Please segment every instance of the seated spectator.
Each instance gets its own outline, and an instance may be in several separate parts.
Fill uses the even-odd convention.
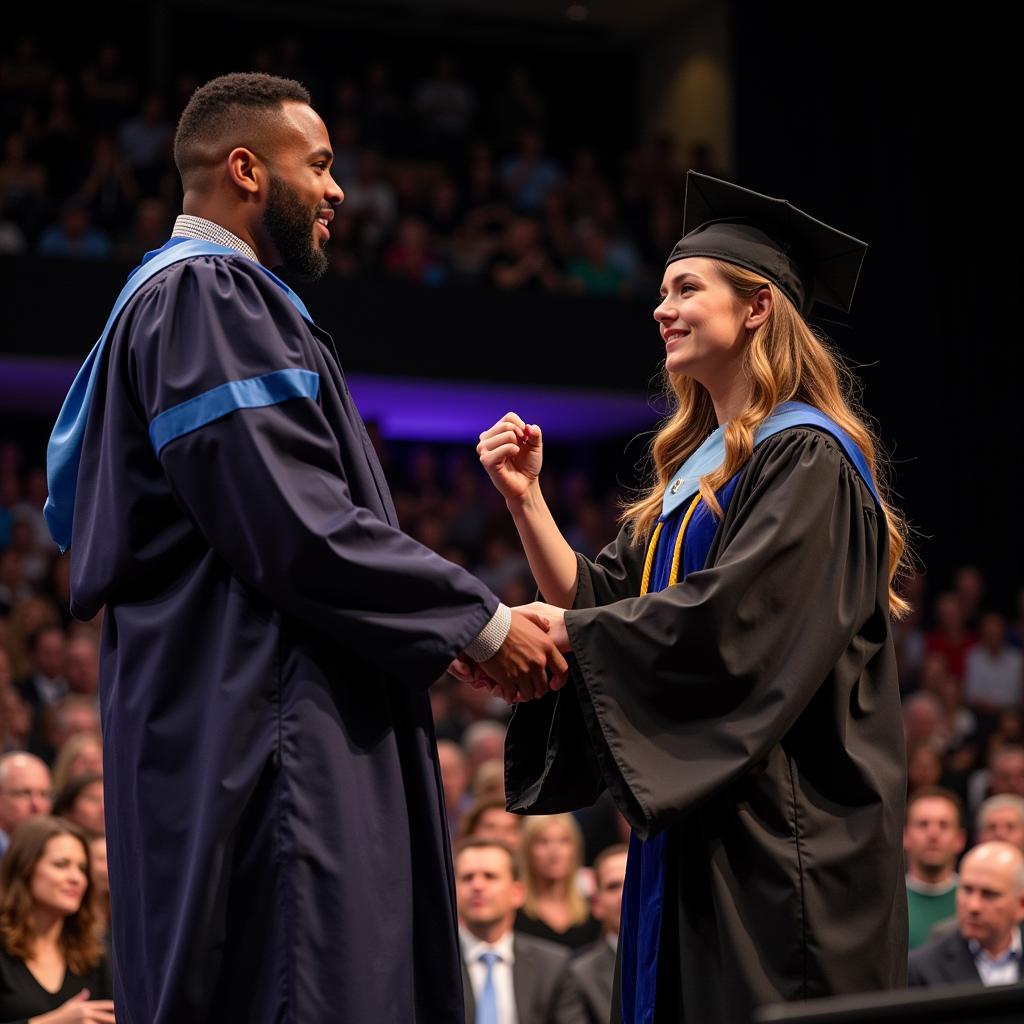
[[[26,749],[31,737],[33,719],[31,709],[20,697],[13,685],[0,682],[0,754]],[[3,666],[8,656],[0,647],[0,675],[4,670]]]
[[[926,941],[933,925],[951,915],[955,910],[957,885],[956,862],[966,843],[966,835],[961,818],[962,803],[956,795],[938,787],[920,789],[909,797],[906,812],[904,834],[909,930],[909,948],[913,949]]]
[[[51,775],[49,769],[44,762],[34,755],[22,750],[0,755],[0,857],[4,854],[15,828],[28,819],[50,814],[53,796]]]
[[[965,565],[958,568],[953,575],[953,589],[960,598],[965,621],[969,629],[973,630],[977,628],[981,617],[982,605],[985,595],[985,585],[984,578],[980,570],[975,565]]]
[[[925,636],[925,652],[938,651],[945,653],[950,671],[961,681],[964,676],[966,651],[976,642],[976,635],[966,626],[966,615],[960,595],[954,591],[948,591],[939,595],[935,603],[936,627]]]
[[[66,643],[65,652],[64,674],[70,693],[95,699],[99,689],[99,648],[95,638],[86,634],[80,633],[70,637]]]
[[[84,182],[79,189],[79,195],[87,202],[95,223],[106,231],[117,232],[130,222],[133,208],[139,196],[139,188],[133,172],[124,159],[113,139],[107,136],[99,136],[93,144],[91,165]]]
[[[525,886],[525,901],[516,916],[516,930],[578,950],[596,941],[601,932],[600,923],[590,914],[577,882],[577,875],[582,865],[583,844],[579,827],[571,814],[529,816],[524,826],[521,844]]]
[[[121,236],[116,247],[116,254],[118,258],[133,264],[139,264],[146,253],[161,247],[168,240],[171,226],[166,204],[162,199],[152,197],[141,200],[136,207],[132,225],[129,231]]]
[[[405,217],[400,221],[395,241],[385,253],[384,263],[385,269],[390,275],[418,284],[434,286],[444,283],[446,272],[442,260],[433,245],[428,226],[419,217]]]
[[[567,276],[570,288],[579,293],[609,296],[624,294],[628,289],[628,275],[620,266],[609,260],[607,236],[597,227],[590,226],[583,233],[580,255],[571,261],[567,269]]]
[[[615,844],[601,851],[595,859],[593,868],[595,885],[592,901],[592,915],[601,922],[602,936],[591,946],[586,948],[570,961],[570,973],[583,998],[589,1024],[606,1024],[612,1018],[612,997],[621,910],[622,893],[625,876],[628,844]]]
[[[109,131],[124,121],[136,96],[137,86],[123,64],[121,48],[115,43],[108,41],[101,44],[93,61],[86,65],[81,74],[81,97],[86,115],[90,122],[101,130]]]
[[[40,727],[37,739],[41,747],[46,753],[46,759],[51,762],[56,753],[72,737],[80,733],[96,735],[100,732],[100,717],[95,697],[89,697],[78,694],[69,694],[53,705],[45,709],[40,716]]]
[[[968,784],[968,807],[975,814],[987,797],[1003,794],[1008,794],[1024,797],[1024,746],[1017,743],[1005,743],[994,749],[990,755],[987,768],[973,773]]]
[[[46,179],[43,167],[29,158],[27,142],[22,134],[15,132],[8,136],[4,143],[3,156],[0,160],[0,190],[7,217],[23,231],[31,231],[36,222],[46,194]]]
[[[1019,848],[1008,843],[993,841],[976,846],[963,858],[956,901],[957,929],[950,934],[927,943],[910,953],[908,983],[912,987],[937,987],[972,982],[987,986],[1017,983],[1021,978],[1020,964],[1023,952],[1021,926],[1024,916],[1024,855]]]
[[[467,809],[460,822],[458,835],[460,839],[474,836],[479,838],[495,840],[506,846],[516,854],[519,849],[524,821],[523,816],[510,813],[506,810],[504,798],[498,799],[491,798],[477,800]]]
[[[441,775],[446,817],[450,835],[455,836],[460,819],[467,806],[467,791],[468,775],[465,755],[460,745],[452,740],[438,739],[437,746],[439,767]]]
[[[563,175],[558,164],[544,155],[544,138],[538,131],[528,130],[520,136],[518,152],[504,161],[501,166],[500,176],[502,184],[514,205],[520,211],[531,213],[540,210],[547,193],[561,182]]]
[[[86,773],[72,778],[54,797],[52,813],[76,825],[88,836],[105,834],[104,809],[104,799],[102,775],[98,773]]]
[[[483,761],[473,773],[470,784],[470,795],[474,801],[497,799],[504,801],[505,797],[504,784],[504,759],[496,758]]]
[[[1015,795],[1004,794],[991,797],[984,802],[978,812],[976,826],[978,843],[993,841],[1008,842],[1018,847],[1024,852],[1024,799]]]
[[[497,841],[473,837],[459,842],[453,855],[463,963],[463,984],[466,1020],[496,1024],[549,1024],[579,1020],[580,999],[567,970],[569,953],[561,946],[524,934],[512,926],[525,895],[514,855]]]
[[[1018,707],[1024,694],[1024,653],[1008,644],[1005,619],[997,613],[988,613],[981,618],[978,643],[965,654],[964,700],[977,714],[991,715],[1001,710]]]
[[[105,259],[111,255],[111,245],[108,235],[91,224],[91,218],[87,202],[82,197],[73,197],[64,203],[58,223],[47,228],[42,234],[37,245],[39,255],[51,257],[91,259]]]
[[[53,766],[53,784],[55,792],[64,788],[71,779],[84,774],[102,774],[102,743],[98,732],[81,732],[70,737],[59,749]]]
[[[27,651],[31,667],[30,673],[17,681],[16,686],[22,698],[36,711],[54,704],[68,693],[68,685],[64,675],[66,651],[65,635],[59,626],[50,624],[39,627],[28,638]]]
[[[418,117],[424,154],[431,157],[442,158],[451,155],[452,148],[462,142],[469,132],[477,105],[475,93],[471,86],[458,78],[455,64],[451,57],[442,55],[435,60],[432,77],[421,81],[414,90],[413,105]]]
[[[908,795],[912,795],[921,789],[939,785],[943,776],[943,765],[939,755],[932,745],[926,742],[907,743],[907,771]]]
[[[926,744],[932,747],[937,753],[941,753],[945,745],[945,738],[941,730],[943,714],[941,705],[935,695],[925,690],[912,695],[903,703],[903,711],[905,738],[908,745]]]
[[[375,252],[392,231],[397,215],[395,190],[385,176],[378,153],[373,150],[362,150],[356,159],[354,176],[344,183],[345,200],[342,208],[354,221],[361,246]]]
[[[156,190],[164,164],[168,161],[174,134],[174,126],[164,115],[164,100],[159,94],[151,93],[145,97],[141,109],[121,126],[118,136],[119,147],[127,164],[131,169],[144,194],[152,195]]]
[[[31,1020],[35,1023],[89,1021],[113,1024],[114,1018],[109,971],[99,933],[101,926],[93,903],[89,850],[84,836],[76,827],[46,815],[18,826],[0,866],[0,1021]],[[87,999],[94,999],[90,1014],[76,1013],[73,1008]]]
[[[518,216],[510,221],[504,235],[503,241],[493,256],[488,266],[486,275],[491,284],[503,290],[529,290],[558,291],[562,285],[562,280],[541,240],[539,225],[530,217]]]
[[[490,719],[485,718],[468,725],[463,733],[461,741],[467,757],[467,768],[470,779],[475,775],[480,766],[487,762],[496,760],[504,762],[504,743],[506,732],[506,726]]]

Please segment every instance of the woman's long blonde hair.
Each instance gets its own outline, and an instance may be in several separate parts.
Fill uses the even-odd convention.
[[[583,854],[583,840],[579,826],[570,813],[549,815],[533,815],[526,817],[521,836],[520,853],[525,890],[524,914],[537,920],[540,916],[537,900],[538,894],[537,878],[531,862],[532,847],[544,829],[553,824],[559,824],[565,827],[569,833],[573,844],[573,857],[571,869],[563,882],[563,898],[569,910],[572,925],[582,924],[588,919],[589,910],[576,882],[578,872],[582,864]]]
[[[908,565],[907,528],[902,516],[887,500],[884,459],[880,456],[878,442],[854,396],[855,378],[826,340],[817,336],[779,288],[756,273],[723,261],[710,261],[741,300],[752,299],[760,288],[768,286],[773,296],[772,310],[764,323],[752,331],[743,356],[743,371],[752,384],[745,408],[729,422],[724,432],[725,460],[721,468],[699,479],[700,495],[719,518],[723,513],[715,494],[752,457],[755,429],[780,403],[797,400],[815,407],[839,425],[863,453],[879,493],[889,537],[889,609],[894,618],[901,618],[910,608],[895,588]],[[673,407],[651,444],[650,453],[656,480],[638,499],[626,505],[620,518],[631,526],[634,543],[643,544],[660,516],[664,490],[680,466],[718,425],[710,394],[692,377],[666,372],[666,392]]]

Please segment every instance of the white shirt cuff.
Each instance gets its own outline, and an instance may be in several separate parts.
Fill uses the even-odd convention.
[[[496,654],[505,641],[511,628],[511,608],[500,602],[496,611],[489,622],[477,636],[465,649],[464,653],[475,662],[480,663],[488,660]]]

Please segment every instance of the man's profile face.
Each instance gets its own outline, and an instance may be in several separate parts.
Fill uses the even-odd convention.
[[[280,145],[267,165],[270,176],[267,198],[263,213],[263,225],[276,249],[282,265],[299,276],[311,280],[321,278],[329,263],[324,249],[330,237],[329,225],[334,215],[334,209],[343,199],[343,192],[329,173],[333,157],[326,128],[318,115],[306,104],[290,101],[282,104],[283,120]]]

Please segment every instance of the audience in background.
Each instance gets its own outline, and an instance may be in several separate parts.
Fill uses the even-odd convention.
[[[932,926],[954,913],[958,880],[956,870],[957,859],[965,847],[966,837],[961,818],[962,806],[960,799],[952,792],[936,787],[924,787],[911,794],[908,800],[904,832],[909,931],[909,945],[911,950],[927,941]]]
[[[528,816],[522,831],[520,846],[524,874],[525,894],[523,905],[516,916],[516,927],[519,931],[578,950],[596,941],[601,933],[601,925],[589,911],[581,886],[580,871],[583,859],[582,833],[573,816],[569,814]]]

